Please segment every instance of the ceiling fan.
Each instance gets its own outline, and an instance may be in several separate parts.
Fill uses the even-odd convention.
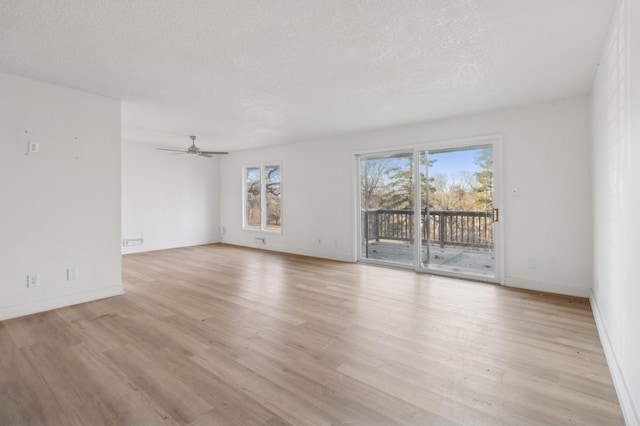
[[[196,136],[191,135],[193,136],[189,136],[192,142],[191,146],[186,150],[181,150],[162,148],[156,148],[157,150],[170,151],[174,152],[178,154],[191,154],[206,157],[212,157],[215,155],[227,155],[229,152],[207,151],[201,151],[195,144]]]

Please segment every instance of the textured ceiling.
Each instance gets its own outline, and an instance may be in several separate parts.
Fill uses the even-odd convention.
[[[202,148],[236,150],[386,127],[589,93],[615,0],[192,0],[0,0],[0,71],[21,75],[123,100],[123,138],[165,145],[188,144],[187,134],[197,134]]]

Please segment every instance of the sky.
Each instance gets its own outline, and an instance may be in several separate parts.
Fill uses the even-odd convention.
[[[479,171],[480,169],[475,162],[475,158],[480,150],[476,149],[471,150],[462,150],[437,153],[430,154],[429,159],[438,159],[429,170],[429,174],[441,173],[449,175],[454,174],[459,171],[468,171],[472,173]]]
[[[473,149],[463,149],[447,151],[435,152],[429,154],[429,158],[436,160],[429,170],[429,175],[444,174],[454,177],[459,171],[465,171],[472,174],[481,170],[474,160],[481,150],[479,147]],[[387,167],[401,167],[408,171],[409,168],[407,156],[401,156],[398,158],[393,158],[389,159],[383,156],[381,160],[387,162]]]

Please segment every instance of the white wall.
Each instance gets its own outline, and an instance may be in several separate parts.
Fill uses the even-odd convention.
[[[119,233],[120,225],[120,102],[114,100],[0,73],[0,320],[122,293]],[[25,156],[27,140],[25,131],[40,144],[40,153]],[[40,287],[27,288],[27,274],[40,274]],[[78,280],[67,281],[66,268],[77,268]]]
[[[506,190],[502,209],[505,243],[505,283],[509,285],[588,297],[592,281],[589,99],[585,96],[552,103],[511,109],[472,116],[280,146],[253,151],[237,152],[221,160],[221,224],[229,229],[223,241],[238,245],[255,246],[255,235],[266,235],[268,249],[348,261],[355,261],[354,176],[353,152],[363,150],[416,144],[499,133],[504,137],[504,188],[519,187],[519,197],[512,197]],[[263,161],[282,161],[283,197],[283,235],[263,234],[242,230],[242,166]],[[529,259],[536,259],[537,269],[529,269]]]
[[[640,257],[640,29],[637,24],[640,20],[640,1],[627,0],[620,3],[601,60],[592,95],[593,153],[594,247],[594,280],[592,302],[601,338],[628,425],[640,425],[639,411],[640,407],[640,270],[637,263]]]
[[[122,238],[142,236],[145,244],[138,246],[123,247],[122,253],[130,253],[196,245],[217,242],[219,238],[219,171],[218,158],[208,158],[189,155],[170,155],[166,152],[156,150],[155,146],[125,141],[122,145]]]

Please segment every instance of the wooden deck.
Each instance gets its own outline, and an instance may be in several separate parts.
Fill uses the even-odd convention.
[[[466,273],[483,277],[494,277],[495,265],[493,253],[483,250],[479,250],[455,248],[442,248],[438,246],[422,247],[422,259],[429,258],[429,264],[434,269],[446,272]],[[413,265],[414,245],[409,243],[397,241],[371,241],[368,247],[368,259],[384,261],[405,265]],[[363,258],[366,252],[366,248],[363,244],[362,250]]]

